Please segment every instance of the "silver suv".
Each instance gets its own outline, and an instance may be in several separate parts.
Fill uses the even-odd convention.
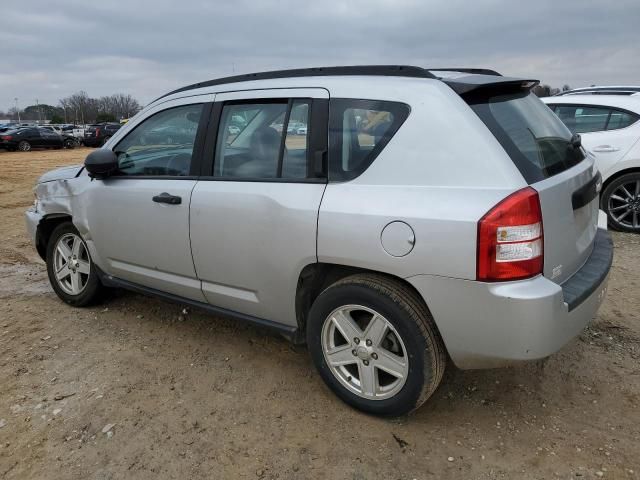
[[[373,66],[303,69],[238,76],[187,86],[155,100],[80,165],[46,173],[36,185],[36,204],[26,212],[28,230],[47,267],[53,289],[64,302],[81,307],[96,301],[106,287],[120,287],[191,305],[275,330],[295,342],[305,342],[322,378],[339,397],[352,406],[374,414],[401,415],[419,407],[437,388],[449,359],[460,368],[486,368],[549,356],[577,335],[594,316],[603,299],[612,258],[612,244],[597,200],[602,179],[579,141],[531,91],[537,81],[504,77],[490,70],[429,70],[415,67]]]

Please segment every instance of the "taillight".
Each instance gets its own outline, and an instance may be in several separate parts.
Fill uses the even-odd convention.
[[[7,141],[10,141],[12,138],[12,136],[8,135],[4,136],[0,136],[0,139]]]
[[[100,130],[100,128],[96,128],[95,131],[95,135],[96,137],[99,136]]]
[[[481,281],[503,281],[529,278],[542,273],[543,269],[543,248],[544,240],[541,209],[538,194],[533,188],[528,187],[514,193],[499,203],[480,219],[478,223],[477,270],[477,279]]]

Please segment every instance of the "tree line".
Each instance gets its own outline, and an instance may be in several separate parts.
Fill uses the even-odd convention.
[[[6,112],[0,111],[0,118],[7,118],[12,120],[31,121],[37,121],[42,122],[48,119],[51,123],[58,124],[64,123],[83,124],[102,122],[115,122],[135,115],[142,107],[135,98],[128,94],[116,94],[95,98],[89,97],[85,91],[80,91],[60,100],[58,107],[46,104],[38,104],[26,106],[18,112],[17,108],[13,107]],[[566,84],[559,88],[552,87],[547,84],[541,84],[534,87],[533,92],[539,97],[551,96],[564,91],[571,90],[570,86]]]
[[[85,91],[80,91],[60,100],[57,106],[45,104],[36,104],[27,106],[19,110],[14,106],[6,112],[0,111],[0,118],[8,118],[12,120],[43,122],[47,120],[55,124],[69,123],[76,124],[84,124],[104,122],[115,122],[135,115],[142,107],[135,98],[128,94],[116,94],[95,98],[89,97]]]
[[[552,87],[547,84],[540,84],[533,88],[533,92],[539,97],[545,97],[552,96],[565,91],[571,90],[571,88],[567,83],[560,88]]]

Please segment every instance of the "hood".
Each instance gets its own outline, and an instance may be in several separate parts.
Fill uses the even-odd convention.
[[[44,174],[38,179],[38,183],[42,183],[49,182],[57,180],[70,179],[77,177],[80,172],[84,167],[80,164],[81,165],[76,165],[63,167],[48,171]]]

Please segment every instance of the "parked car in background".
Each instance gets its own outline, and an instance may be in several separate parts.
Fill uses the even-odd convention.
[[[370,413],[399,416],[419,407],[437,389],[449,358],[460,368],[485,368],[546,357],[561,348],[591,321],[604,297],[614,249],[598,201],[599,174],[593,162],[563,123],[531,92],[537,81],[464,71],[446,72],[403,66],[357,66],[270,72],[214,80],[176,90],[151,103],[100,149],[91,153],[82,165],[46,172],[36,185],[36,204],[25,213],[29,234],[45,263],[55,293],[70,305],[85,306],[98,299],[104,287],[121,287],[178,301],[273,329],[294,341],[306,343],[322,379],[346,403]],[[289,142],[288,122],[303,118],[308,128],[304,141]],[[235,116],[247,122],[237,135],[230,132]],[[174,132],[184,140],[170,143]]]
[[[601,208],[607,213],[609,225],[616,230],[640,233],[640,98],[635,96],[605,95],[569,95],[560,97],[547,97],[542,99],[572,132],[581,136],[582,145],[595,156],[596,164],[602,175],[604,181],[601,195]]]
[[[61,127],[53,125],[46,125],[39,127],[41,130],[45,130],[56,133],[62,137],[64,148],[73,148],[78,146],[81,144],[80,140],[75,137],[69,133],[63,131]]]
[[[554,96],[582,95],[586,94],[593,95],[635,95],[640,94],[640,86],[594,86],[590,87],[586,87],[573,89],[560,92]]]
[[[96,124],[90,125],[85,129],[83,141],[84,145],[92,147],[99,147],[103,145],[123,126],[116,123],[102,123],[100,124]]]
[[[73,136],[78,139],[79,143],[83,143],[84,137],[85,129],[83,126],[73,125],[64,125],[63,127],[62,125],[62,130],[66,133]]]
[[[24,127],[7,131],[0,134],[0,146],[8,150],[13,151],[17,150],[22,151],[29,151],[33,149],[44,148],[54,148],[59,149],[64,147],[64,140],[62,136],[50,130],[37,127]]]

